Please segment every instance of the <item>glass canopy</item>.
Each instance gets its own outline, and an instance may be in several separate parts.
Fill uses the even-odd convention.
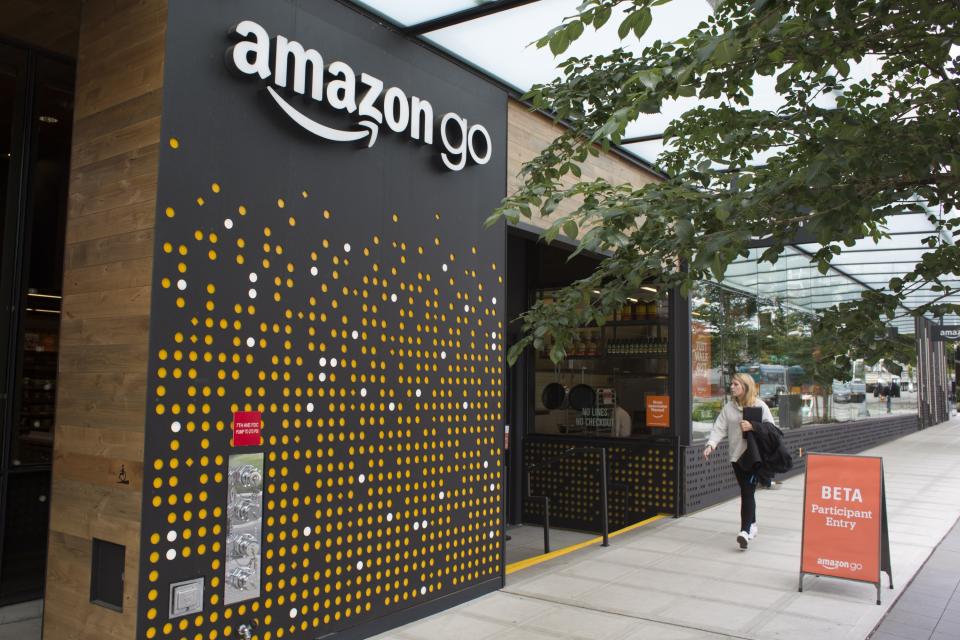
[[[521,94],[537,83],[548,83],[560,74],[555,57],[548,51],[530,43],[575,13],[582,0],[358,0],[351,2],[374,13],[412,37],[419,38]],[[747,277],[767,295],[812,310],[857,298],[865,288],[883,289],[891,277],[910,271],[928,249],[921,241],[936,231],[924,213],[893,216],[887,221],[890,237],[877,242],[862,239],[852,247],[842,247],[842,253],[833,259],[833,268],[822,276],[809,261],[809,254],[817,249],[817,245],[800,245],[783,256],[776,265],[757,265],[755,256],[732,265],[725,281],[735,287]],[[614,15],[600,31],[589,30],[565,52],[564,57],[604,53],[621,46],[636,52],[658,39],[667,41],[688,34],[713,11],[708,0],[673,0],[654,8],[652,26],[641,41],[631,38],[621,42],[617,34],[618,16]],[[711,105],[691,97],[665,104],[660,114],[644,115],[628,126],[627,137],[642,140],[622,145],[622,151],[653,167],[664,146],[660,136],[670,121],[697,104]],[[751,106],[766,109],[776,108],[779,98],[773,88],[774,78],[757,78]],[[940,295],[926,287],[913,291],[906,307],[911,309]],[[880,62],[867,58],[853,66],[853,76],[866,77]],[[912,318],[897,320],[897,325],[912,332]],[[788,272],[789,287],[778,277],[785,268]],[[943,282],[960,287],[959,278]],[[956,324],[960,319],[950,316],[943,321]],[[834,98],[828,94],[821,99],[829,103]],[[960,303],[960,294],[947,299]]]

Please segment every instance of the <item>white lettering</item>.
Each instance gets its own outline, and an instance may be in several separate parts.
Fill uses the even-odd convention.
[[[433,109],[431,103],[414,96],[411,99],[411,138],[415,140],[421,140],[421,130],[423,133],[423,143],[428,144],[433,144],[433,132],[432,123],[434,119]]]
[[[488,131],[480,124],[471,126],[467,137],[470,155],[472,160],[479,165],[484,165],[490,160],[492,151],[492,144]],[[475,140],[478,133],[481,139],[481,145],[475,145]]]
[[[322,53],[280,35],[271,40],[266,30],[254,21],[244,20],[230,30],[230,36],[240,40],[226,50],[227,65],[242,74],[269,80],[278,88],[286,88],[299,95],[307,96],[309,82],[309,98],[317,102],[326,101],[331,109],[359,115],[359,127],[339,129],[318,122],[292,103],[273,87],[267,85],[267,91],[283,112],[302,128],[323,139],[341,142],[365,140],[368,147],[372,147],[377,139],[380,126],[385,123],[390,130],[397,133],[408,132],[410,139],[433,145],[436,137],[433,105],[428,101],[415,96],[408,97],[400,87],[391,87],[385,90],[383,81],[367,73],[360,73],[360,88],[354,70],[344,61],[334,61],[325,67]],[[491,135],[483,125],[471,125],[466,118],[451,112],[444,115],[438,124],[442,163],[449,169],[459,172],[469,162],[481,165],[489,163],[493,152]],[[357,98],[358,89],[363,91],[358,107]]]
[[[854,488],[835,486],[821,486],[821,499],[830,500],[854,502],[863,502],[862,495],[859,488]]]
[[[383,91],[383,82],[379,79],[364,72],[361,76],[361,83],[369,88],[363,95],[359,104],[358,113],[361,117],[368,117],[381,124],[383,120],[382,112],[375,106]]]
[[[282,36],[278,36],[275,40],[274,84],[279,87],[287,87],[289,73],[288,66],[289,59],[293,57],[293,91],[298,94],[305,95],[306,89],[307,65],[309,64],[312,72],[311,89],[311,96],[314,100],[322,101],[323,93],[323,79],[324,67],[321,55],[314,49],[305,50],[298,42],[288,40]]]
[[[353,113],[357,110],[356,99],[356,77],[351,67],[342,61],[335,61],[328,66],[327,71],[333,78],[327,84],[327,100],[333,108]]]
[[[383,108],[386,121],[389,128],[395,132],[400,132],[405,131],[409,123],[409,106],[406,96],[402,90],[393,86],[385,92]]]
[[[242,21],[232,29],[231,33],[243,38],[253,36],[254,41],[244,40],[229,48],[227,52],[229,60],[238,71],[246,75],[256,74],[264,80],[270,77],[271,73],[270,66],[270,47],[269,36],[265,29],[253,21]],[[253,61],[249,60],[253,53]]]
[[[467,146],[467,137],[468,127],[466,119],[454,113],[447,113],[441,120],[439,127],[441,140],[446,153],[441,153],[441,161],[450,169],[456,171],[463,169],[466,164],[468,155]],[[449,136],[449,127],[451,123],[455,124],[454,137]],[[459,159],[451,160],[450,156],[458,155]]]

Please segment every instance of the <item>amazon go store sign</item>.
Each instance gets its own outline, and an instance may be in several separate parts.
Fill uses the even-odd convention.
[[[230,36],[239,41],[226,51],[226,61],[229,67],[242,75],[255,77],[268,82],[267,91],[283,113],[303,129],[320,138],[334,142],[364,142],[368,148],[373,147],[382,129],[409,137],[413,141],[439,147],[441,161],[449,170],[460,171],[470,163],[481,165],[488,163],[493,153],[491,137],[486,128],[452,112],[436,117],[432,103],[425,99],[409,95],[400,87],[387,87],[384,80],[363,72],[358,72],[345,62],[336,59],[326,64],[321,52],[280,35],[273,38],[256,22],[244,20],[230,30]],[[328,109],[353,116],[357,121],[354,128],[342,129],[319,122],[304,111],[312,103],[325,105]],[[294,103],[292,96],[302,97]]]

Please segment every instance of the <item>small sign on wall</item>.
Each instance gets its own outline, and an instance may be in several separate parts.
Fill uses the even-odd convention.
[[[259,446],[261,442],[261,431],[262,419],[261,412],[257,411],[239,411],[234,413],[233,420],[233,446]]]
[[[669,428],[670,424],[670,396],[646,395],[646,427]]]

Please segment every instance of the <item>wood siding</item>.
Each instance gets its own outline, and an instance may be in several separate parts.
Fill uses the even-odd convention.
[[[0,37],[72,58],[76,56],[82,1],[78,0],[4,0],[0,14]]]
[[[150,289],[152,271],[166,9],[166,0],[87,0],[83,4],[79,42],[65,271],[49,545],[43,631],[44,640],[132,640],[135,634],[138,583]],[[98,538],[126,546],[125,581],[122,613],[89,603],[92,538]],[[117,483],[122,468],[130,484]]]
[[[511,100],[508,107],[508,163],[507,194],[515,193],[522,184],[518,176],[524,162],[532,159],[562,132],[562,128],[540,113],[532,112],[524,104]],[[629,183],[637,187],[658,180],[657,176],[641,167],[609,152],[598,157],[589,157],[582,167],[582,179],[588,181],[603,177],[613,184]],[[550,218],[536,217],[522,220],[537,227],[546,228],[554,218],[570,214],[576,206],[572,201],[561,205]],[[567,176],[564,180],[564,185],[571,186],[576,182],[574,176]]]

